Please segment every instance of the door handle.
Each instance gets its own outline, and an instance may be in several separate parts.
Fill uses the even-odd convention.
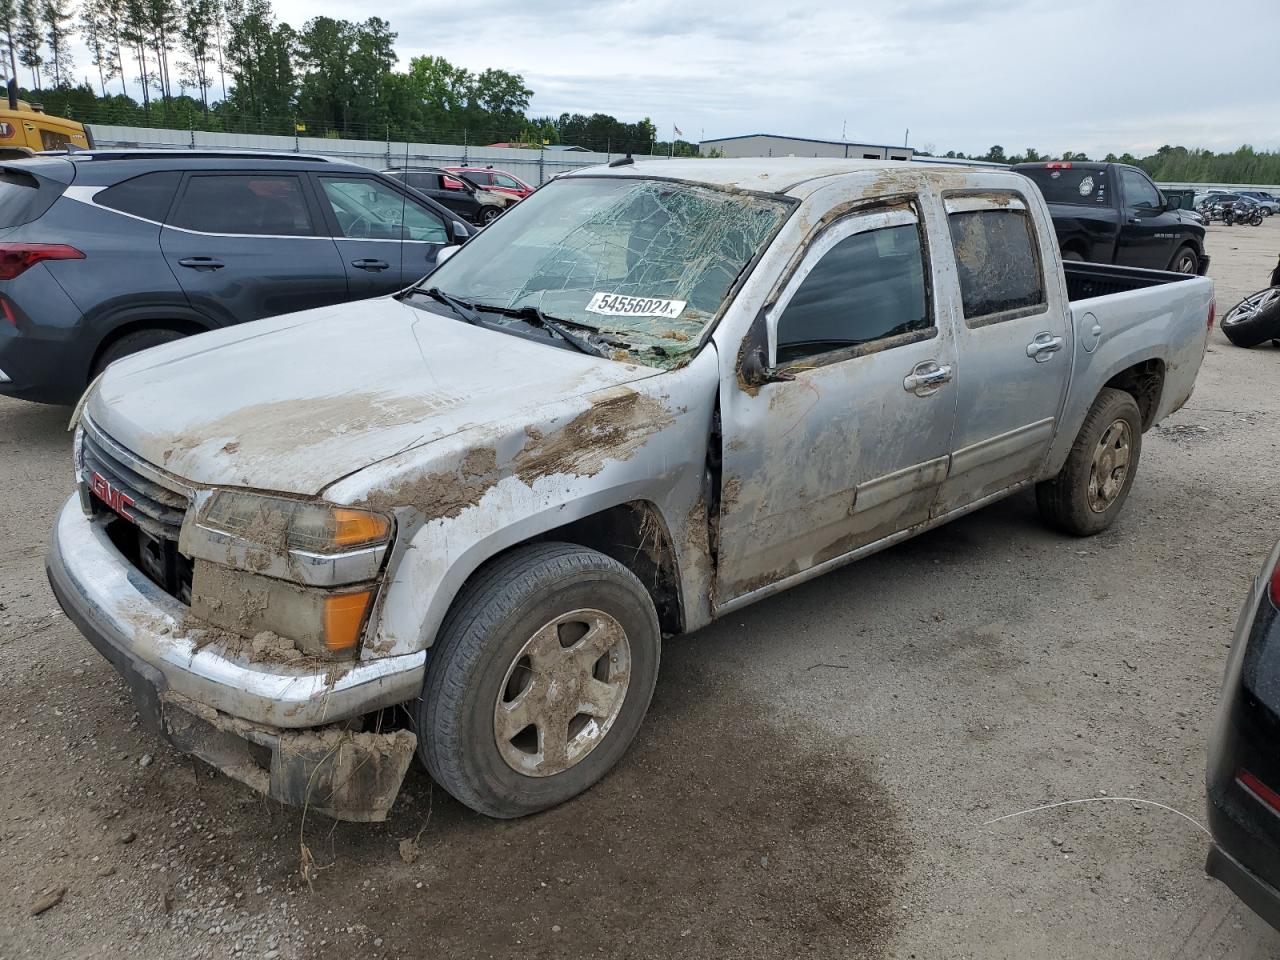
[[[906,376],[903,381],[904,389],[917,395],[923,397],[933,394],[945,383],[952,379],[952,365],[939,365],[935,360],[928,360],[917,364],[911,373]]]
[[[351,266],[373,272],[379,272],[389,268],[389,263],[384,261],[372,258],[365,258],[351,261]]]
[[[222,262],[213,258],[204,256],[182,258],[178,262],[181,266],[198,270],[215,270],[223,268],[226,265]]]
[[[1047,332],[1042,332],[1036,336],[1026,349],[1027,356],[1033,359],[1038,363],[1045,362],[1051,359],[1052,355],[1064,347],[1064,338]]]

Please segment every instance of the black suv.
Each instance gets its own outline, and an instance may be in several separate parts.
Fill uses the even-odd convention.
[[[443,206],[368,168],[318,157],[217,152],[91,151],[0,163],[0,394],[51,403],[73,403],[96,373],[121,356],[194,333],[287,312],[392,293],[430,272],[441,249],[463,242],[475,231]]]

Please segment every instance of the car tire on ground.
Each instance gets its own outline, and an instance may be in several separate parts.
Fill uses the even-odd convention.
[[[1250,295],[1238,303],[1227,312],[1221,322],[1222,332],[1233,345],[1247,348],[1256,346],[1268,340],[1280,338],[1280,287],[1270,287]]]
[[[114,361],[149,348],[181,339],[187,335],[171,329],[154,328],[135,331],[125,335],[112,342],[95,361],[91,374],[90,380],[94,379]]]
[[[1190,274],[1197,274],[1199,270],[1199,258],[1195,251],[1192,247],[1184,245],[1176,251],[1170,263],[1169,270],[1179,273]]]
[[[480,813],[497,818],[515,818],[553,807],[588,789],[620,759],[639,728],[652,696],[660,661],[661,633],[653,602],[640,580],[620,563],[596,551],[569,543],[541,543],[518,548],[482,568],[456,599],[429,654],[422,697],[417,706],[419,753],[432,777],[456,799]]]
[[[503,212],[502,208],[491,206],[485,206],[480,210],[479,217],[480,224],[485,227],[496,220]]]
[[[1057,476],[1036,486],[1037,505],[1044,521],[1055,529],[1078,536],[1091,536],[1108,528],[1119,514],[1132,485],[1140,457],[1142,438],[1141,412],[1133,395],[1120,390],[1104,387],[1088,413],[1065,463]]]

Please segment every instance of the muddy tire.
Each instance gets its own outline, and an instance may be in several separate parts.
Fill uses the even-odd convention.
[[[495,818],[515,818],[553,807],[588,789],[620,759],[639,728],[651,699],[659,667],[661,635],[654,604],[640,580],[620,563],[596,551],[563,542],[520,547],[481,570],[456,599],[429,654],[423,694],[417,708],[420,755],[432,777],[457,800],[479,812]]]
[[[94,379],[114,361],[152,347],[182,339],[186,334],[173,330],[157,328],[136,331],[125,335],[111,343],[96,360],[91,373],[90,380]]]
[[[1195,275],[1199,270],[1199,257],[1191,246],[1182,246],[1175,252],[1168,269],[1174,272]]]
[[[1250,348],[1280,336],[1280,287],[1272,287],[1249,295],[1230,309],[1223,317],[1220,325],[1223,333],[1234,346]]]
[[[1131,488],[1140,457],[1142,436],[1141,412],[1132,394],[1104,387],[1087,415],[1064,466],[1056,477],[1036,485],[1036,496],[1039,512],[1046,523],[1057,530],[1077,536],[1091,536],[1108,528],[1119,514]]]

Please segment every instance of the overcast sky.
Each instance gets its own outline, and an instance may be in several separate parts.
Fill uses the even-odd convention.
[[[674,122],[689,140],[762,132],[837,139],[845,126],[850,140],[900,145],[908,127],[912,146],[974,153],[999,143],[1011,154],[1030,146],[1046,152],[1149,153],[1165,143],[1230,150],[1245,142],[1260,148],[1280,149],[1280,79],[1274,68],[1280,44],[1280,0],[857,0],[784,6],[774,0],[383,0],[372,12],[390,21],[402,61],[429,52],[474,70],[492,66],[520,73],[535,92],[531,109],[538,114],[602,111],[632,122],[648,115],[667,137]],[[363,13],[347,0],[274,0],[279,17],[297,27],[316,14],[358,19]]]

